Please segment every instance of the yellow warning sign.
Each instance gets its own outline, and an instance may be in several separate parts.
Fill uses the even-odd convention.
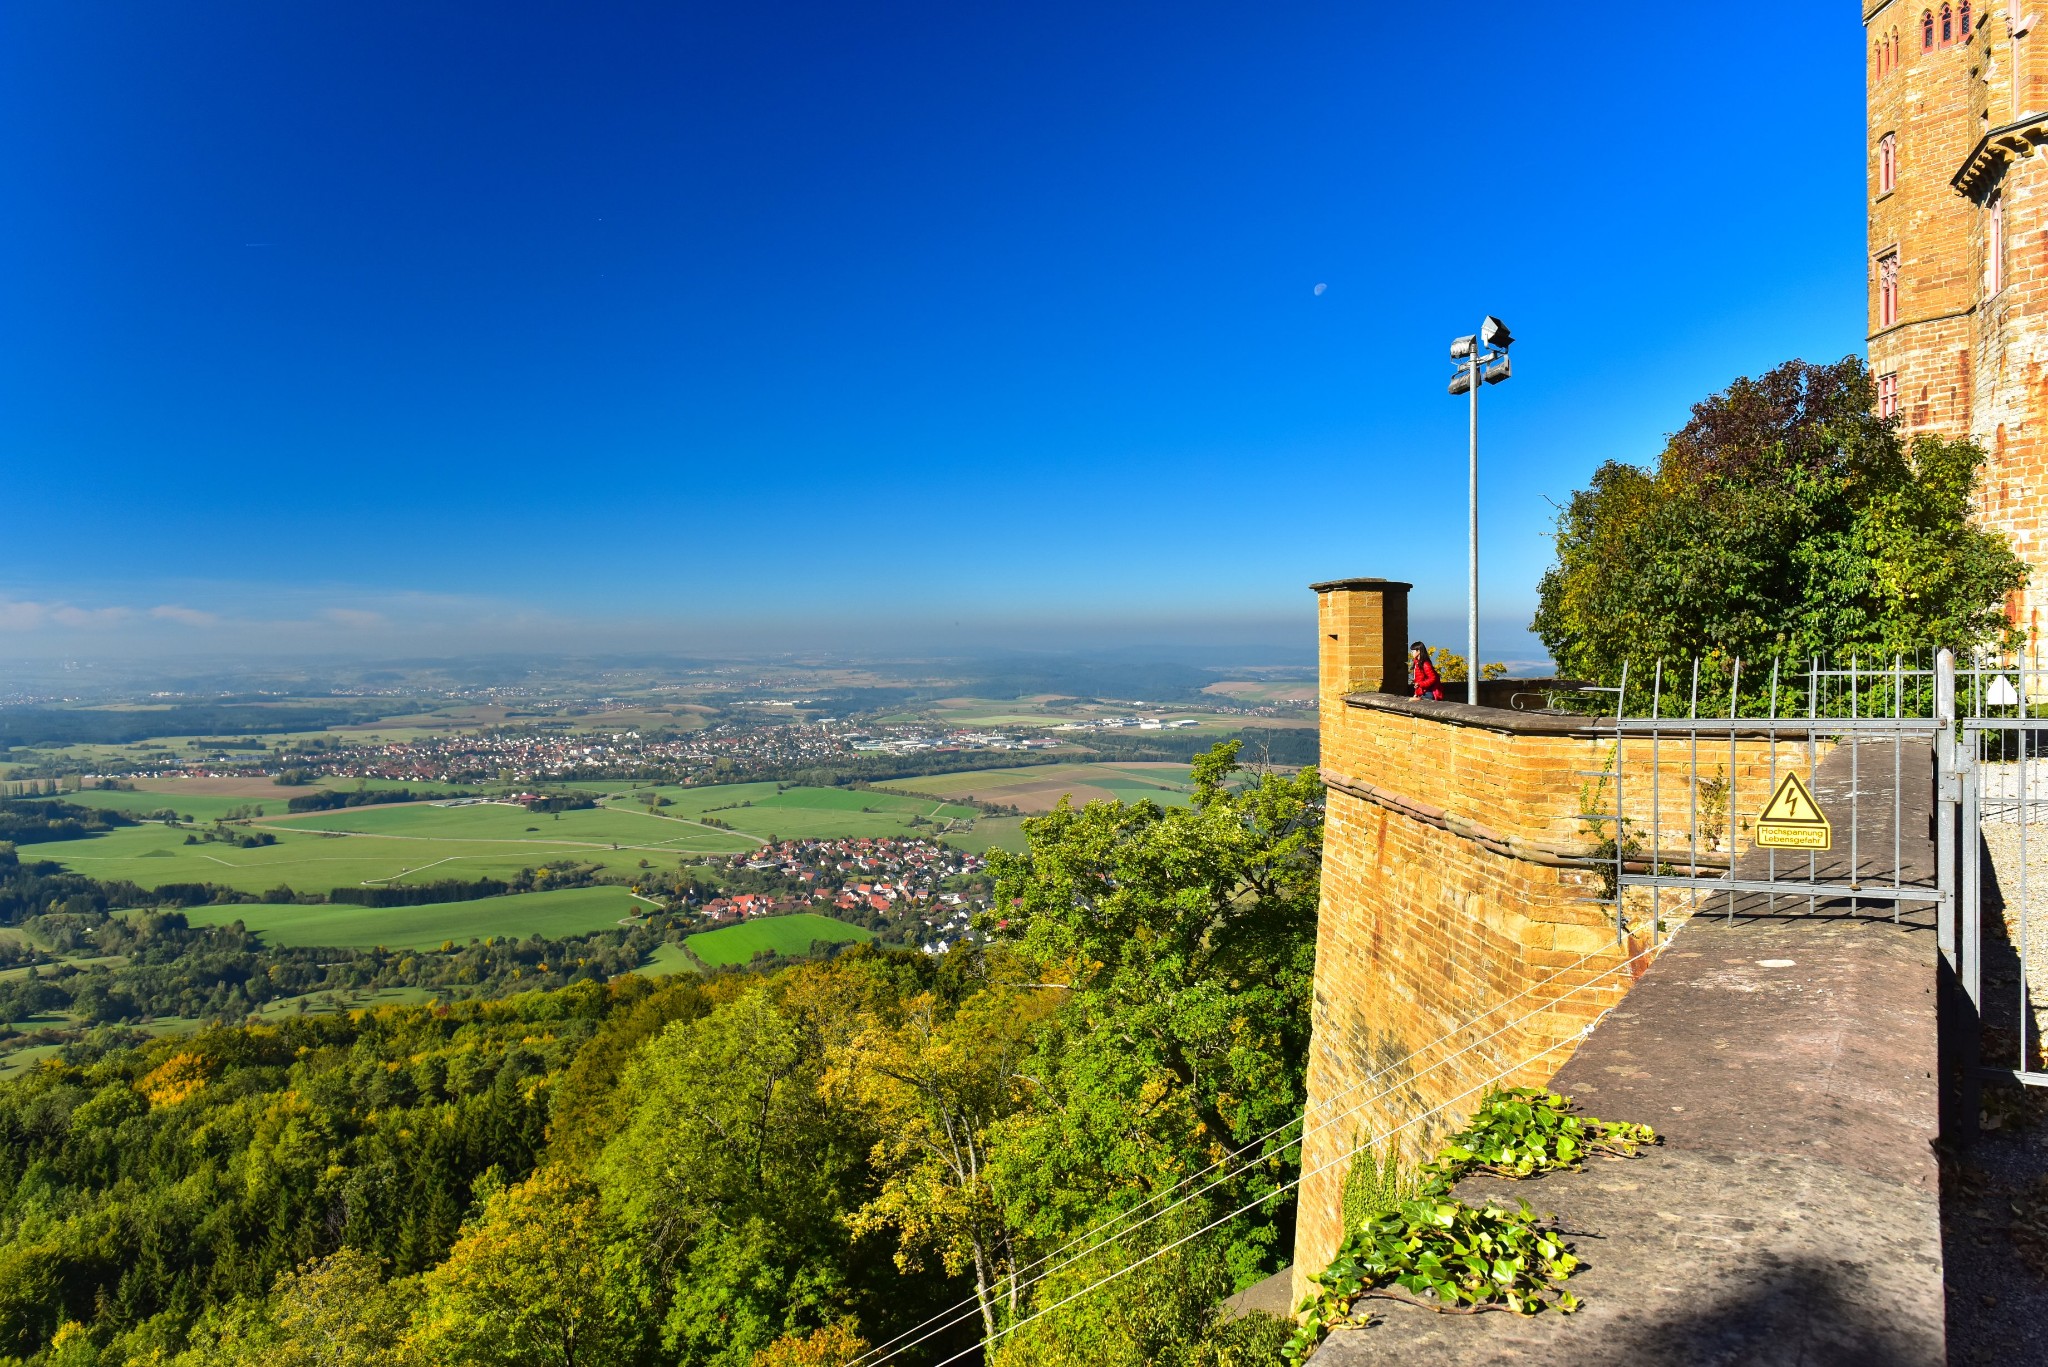
[[[1831,850],[1832,838],[1831,826],[1806,786],[1794,772],[1787,772],[1757,817],[1756,844],[1759,848]]]

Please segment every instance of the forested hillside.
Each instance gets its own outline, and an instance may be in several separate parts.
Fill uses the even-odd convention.
[[[1216,1302],[1286,1260],[1295,1151],[1284,1148],[1183,1203],[1149,1200],[1300,1114],[1321,832],[1321,791],[1312,772],[1232,787],[1232,746],[1199,762],[1189,808],[1103,803],[1030,821],[1028,855],[991,857],[998,893],[991,945],[938,956],[859,949],[779,970],[652,982],[632,975],[491,1000],[299,1018],[68,1053],[0,1086],[0,1359],[45,1364],[716,1364],[728,1367],[862,1363],[1229,1364],[1270,1361],[1285,1332],[1278,1320],[1221,1318]],[[1088,1233],[1130,1212],[1153,1216],[1116,1237]]]

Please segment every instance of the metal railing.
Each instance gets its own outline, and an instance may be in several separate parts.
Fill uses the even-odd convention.
[[[1944,654],[1921,665],[1902,656],[1877,664],[1855,659],[1838,668],[1813,659],[1794,672],[1781,659],[1750,671],[1738,660],[1710,667],[1697,660],[1678,670],[1656,665],[1646,687],[1624,675],[1597,730],[1613,730],[1612,809],[1588,812],[1610,845],[1616,935],[1628,934],[1630,889],[1649,905],[1645,919],[1654,944],[1672,893],[1693,913],[1722,896],[1731,918],[1747,899],[1763,914],[1781,914],[1781,900],[1813,910],[1843,901],[1888,903],[1896,920],[1902,905],[1942,901],[1934,860],[1910,861],[1920,842],[1907,840],[1908,789],[1926,760],[1912,752],[1930,747],[1943,727],[1944,698],[1953,697],[1953,666]],[[1798,773],[1832,811],[1828,848],[1792,852],[1755,845],[1759,819],[1787,770]],[[1818,783],[1826,761],[1833,787]]]
[[[1962,665],[1943,651],[1920,658],[1749,668],[1739,661],[1665,668],[1596,692],[1609,700],[1592,719],[1594,735],[1612,734],[1613,751],[1606,768],[1581,775],[1599,781],[1602,802],[1582,802],[1584,818],[1602,841],[1617,938],[1648,928],[1654,945],[1667,910],[1772,916],[1831,913],[1931,911],[1939,954],[1967,1006],[1964,1022],[1944,1029],[1966,1035],[1967,1074],[2048,1087],[2043,1045],[2048,1038],[2048,673],[2030,659],[1975,658]],[[1800,776],[1830,824],[1826,849],[1782,850],[1759,844],[1762,809],[1788,769]]]

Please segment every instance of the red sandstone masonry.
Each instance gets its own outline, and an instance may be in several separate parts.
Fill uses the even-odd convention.
[[[1923,6],[1887,0],[1866,5],[1869,318],[1868,356],[1874,376],[1897,375],[1903,432],[1973,437],[1989,454],[1975,512],[1984,524],[2004,532],[2034,572],[2033,581],[2007,605],[2011,619],[2038,639],[2048,601],[2048,249],[2048,159],[2021,152],[2048,136],[2048,29],[2013,30],[2029,7],[1978,6],[1968,39],[1922,51],[1919,22]],[[1895,251],[1901,264],[1898,323],[1885,327],[1878,300],[1878,261]],[[1888,133],[1897,139],[1896,188],[1886,193],[1879,178],[1879,144]],[[1993,273],[1989,227],[1993,199],[2003,202],[2003,250]],[[1896,29],[1900,40],[1897,66],[1877,58]]]

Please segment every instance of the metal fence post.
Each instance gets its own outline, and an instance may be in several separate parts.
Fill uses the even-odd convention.
[[[1951,971],[1958,971],[1958,944],[1955,823],[1961,794],[1957,763],[1955,673],[1953,652],[1944,649],[1936,656],[1934,701],[1936,776],[1936,851],[1938,903],[1937,945]]]

